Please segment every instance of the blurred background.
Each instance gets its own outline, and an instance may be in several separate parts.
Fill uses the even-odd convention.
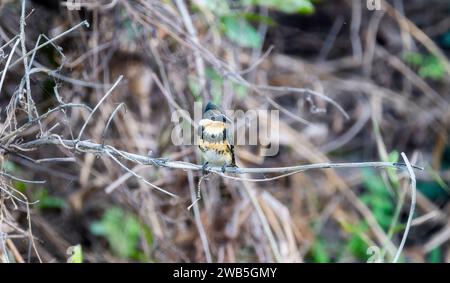
[[[423,172],[416,171],[417,185],[416,209],[400,262],[450,262],[450,149],[449,145],[450,99],[450,2],[446,0],[236,0],[148,1],[142,0],[66,1],[22,1],[0,0],[0,158],[0,258],[2,262],[164,262],[355,262],[392,261],[402,239],[411,204],[410,178],[406,170],[363,168],[314,170],[273,179],[277,174],[251,174],[235,177],[267,179],[263,181],[238,180],[211,175],[201,182],[202,198],[191,210],[186,209],[196,197],[201,172],[136,164],[128,160],[121,160],[122,166],[108,155],[87,153],[59,144],[26,147],[27,142],[52,135],[73,141],[88,120],[81,138],[140,155],[202,164],[196,146],[173,144],[171,136],[175,124],[171,121],[173,110],[184,109],[193,115],[194,103],[212,101],[224,109],[280,109],[279,153],[265,158],[263,146],[237,146],[235,150],[238,167],[277,167],[324,162],[404,161],[399,154],[404,151],[412,163],[425,168]],[[121,75],[122,79],[88,121],[89,112],[79,107],[57,108],[66,103],[95,107]],[[158,191],[146,182],[175,194],[177,199]],[[331,103],[316,93],[326,95],[337,104]],[[78,24],[87,19],[89,26]],[[40,184],[29,180],[46,180]],[[38,46],[55,38],[50,44]]]

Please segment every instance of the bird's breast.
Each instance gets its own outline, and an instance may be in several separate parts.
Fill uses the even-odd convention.
[[[223,141],[219,142],[210,142],[200,139],[199,142],[199,147],[206,161],[212,164],[221,166],[223,165],[227,165],[232,163],[232,154],[228,143]]]

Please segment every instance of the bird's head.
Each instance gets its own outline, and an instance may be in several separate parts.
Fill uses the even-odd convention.
[[[209,101],[205,108],[203,114],[203,119],[205,119],[213,121],[219,121],[225,123],[229,122],[230,123],[232,122],[227,116],[223,114],[221,110],[214,104],[210,102]]]

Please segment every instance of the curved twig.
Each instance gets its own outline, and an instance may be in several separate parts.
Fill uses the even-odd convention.
[[[0,172],[0,175],[3,176],[4,176],[13,180],[25,183],[38,184],[43,184],[47,182],[45,181],[40,181],[42,180],[37,181],[31,180],[27,180],[16,177],[5,172]]]
[[[411,204],[409,213],[408,218],[405,229],[400,245],[395,256],[393,260],[393,264],[397,262],[400,256],[406,241],[411,225],[412,222],[415,209],[416,201],[416,179],[415,174],[413,168],[408,159],[406,155],[402,151],[401,155],[405,162],[408,171],[410,176],[411,184]]]
[[[77,140],[79,140],[81,137],[87,125],[95,112],[99,107],[102,103],[112,92],[122,79],[123,77],[121,74],[119,77],[113,85],[108,91],[97,104],[92,111],[86,120],[81,129],[78,135],[78,136]]]
[[[21,144],[21,148],[27,149],[42,145],[61,145],[68,148],[76,148],[81,152],[87,152],[99,155],[111,155],[117,157],[125,158],[133,162],[145,165],[152,165],[158,167],[199,171],[203,169],[201,165],[180,161],[174,161],[166,159],[140,155],[116,149],[111,146],[105,146],[89,141],[62,140],[51,136],[49,137],[44,137],[40,139]],[[241,174],[252,173],[286,173],[295,172],[299,173],[304,171],[317,169],[342,168],[359,168],[370,167],[381,168],[390,167],[402,170],[407,169],[408,165],[404,163],[392,162],[352,162],[348,163],[320,163],[281,167],[273,167],[265,168],[257,167],[253,168],[233,167],[225,167],[225,173]],[[222,167],[207,167],[206,171],[217,173],[222,173]],[[415,165],[409,165],[416,170],[423,170],[423,168]]]
[[[110,124],[118,111],[123,107],[126,113],[126,104],[124,103],[120,103],[111,114],[106,124],[105,129],[104,127],[101,137],[103,147],[104,145],[105,140],[107,129],[108,129]]]

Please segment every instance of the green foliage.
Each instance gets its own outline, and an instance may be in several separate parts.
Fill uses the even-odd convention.
[[[34,189],[30,190],[32,201],[37,200],[38,202],[36,205],[37,208],[41,210],[50,209],[63,209],[67,207],[67,204],[63,198],[56,197],[50,195],[48,189],[44,188],[36,189],[32,188]],[[4,170],[12,175],[16,174],[21,171],[19,167],[13,162],[8,161],[4,163]],[[13,183],[14,188],[21,193],[25,194],[29,188],[26,183],[19,181],[14,180]]]
[[[5,161],[3,164],[3,170],[13,175],[14,175],[21,172],[20,167],[19,167],[14,163],[10,161]],[[13,181],[13,185],[15,189],[22,193],[25,193],[26,189],[26,185],[24,182],[18,181]]]
[[[15,163],[8,160],[6,160],[3,164],[3,169],[7,172],[15,172],[19,170],[19,168]]]
[[[429,166],[426,167],[426,172],[431,176],[432,180],[417,180],[417,189],[429,199],[434,201],[441,200],[447,200],[450,196],[450,187],[442,177],[440,172],[435,170]],[[446,170],[450,168],[450,147],[447,146],[445,149],[441,158],[441,170]]]
[[[27,188],[25,183],[20,181],[13,181],[14,187],[17,190],[22,193],[25,193],[26,189]]]
[[[210,84],[210,95],[211,93],[213,103],[220,105],[222,101],[224,80],[221,75],[211,68],[205,68],[205,75]],[[188,77],[188,87],[194,98],[197,101],[201,100],[201,89],[198,80],[194,77],[190,76],[192,77]],[[234,93],[238,96],[242,98],[247,94],[247,88],[239,84],[232,82],[230,82]]]
[[[450,31],[448,32],[447,32],[442,36],[441,40],[441,44],[446,48],[450,48]]]
[[[220,105],[220,101],[222,100],[223,92],[223,88],[222,90],[223,84],[224,82],[222,77],[215,70],[211,68],[206,68],[205,72],[207,78],[210,82],[210,95],[211,93],[213,103]]]
[[[201,92],[202,90],[200,86],[199,82],[197,78],[193,76],[188,76],[187,84],[191,94],[193,95],[195,101],[201,101]]]
[[[217,15],[225,15],[231,13],[231,10],[228,1],[220,0],[206,0],[201,2],[204,4],[206,9],[210,10],[212,12]]]
[[[385,169],[387,173],[387,174],[392,185],[395,189],[399,188],[399,181],[398,177],[396,173],[396,169],[394,168],[387,168]],[[399,155],[398,151],[393,150],[395,151],[393,151],[389,153],[386,161],[389,162],[398,162],[399,160]]]
[[[47,209],[63,209],[67,207],[67,205],[64,199],[57,197],[56,197],[49,195],[49,193],[47,189],[43,188],[43,189],[38,190],[33,193],[33,199],[39,200],[38,204],[37,202],[37,207],[42,210]]]
[[[427,258],[427,262],[432,263],[441,263],[442,261],[442,252],[440,247],[434,249],[428,254]]]
[[[266,24],[270,26],[274,26],[275,24],[275,22],[271,17],[253,13],[249,12],[242,12],[238,13],[241,17],[250,22],[255,22],[262,23]]]
[[[351,254],[362,261],[367,261],[367,250],[369,246],[367,244],[363,239],[362,236],[368,229],[367,223],[361,222],[355,225],[348,223],[344,225],[344,229],[351,234],[351,236],[347,243],[346,248]]]
[[[314,12],[314,7],[311,0],[239,0],[231,2],[222,0],[206,0],[202,3],[204,7],[218,17],[220,24],[220,29],[228,39],[242,47],[247,48],[258,48],[262,45],[263,40],[258,32],[251,23],[251,21],[263,22],[269,24],[273,24],[273,20],[267,17],[263,17],[257,14],[248,12],[242,13],[241,11],[250,6],[261,6],[287,13],[291,13],[310,14]],[[241,9],[234,9],[237,7],[241,7]]]
[[[249,5],[257,5],[280,11],[286,13],[291,13],[310,14],[314,12],[314,7],[310,0],[243,0],[244,4]]]
[[[117,255],[123,258],[144,260],[145,256],[139,251],[138,246],[140,239],[146,240],[149,245],[153,242],[152,234],[149,228],[141,225],[138,219],[133,215],[124,212],[121,208],[114,207],[106,210],[101,219],[93,223],[90,228],[91,232],[95,235],[106,238],[113,252]]]
[[[373,170],[369,169],[365,169],[363,172],[363,185],[366,190],[361,196],[361,200],[370,208],[379,224],[384,228],[387,229],[392,221],[392,217],[394,213],[395,208],[391,200],[391,195],[390,195],[382,178],[376,175]]]
[[[330,257],[326,248],[326,245],[324,241],[320,239],[316,239],[313,244],[310,251],[310,256],[315,263],[326,263],[330,262]]]
[[[222,28],[225,35],[232,41],[236,43],[242,47],[252,48],[256,48],[261,47],[262,39],[257,30],[247,21],[243,18],[238,15],[228,15],[226,16],[222,16],[220,20],[221,20]]]
[[[436,80],[441,80],[445,74],[445,70],[443,64],[439,60],[439,59],[434,56],[430,55],[426,55],[419,53],[413,52],[409,52],[404,55],[404,60],[409,64],[418,69],[418,74],[423,78],[430,78]]]
[[[83,263],[83,256],[82,249],[81,245],[77,245],[72,247],[72,254],[69,259],[68,263]]]
[[[429,199],[435,201],[439,199],[447,199],[450,195],[450,188],[445,182],[437,171],[434,170],[430,167],[426,168],[427,173],[431,176],[432,180],[431,181],[421,180],[417,180],[417,189],[424,195]]]

